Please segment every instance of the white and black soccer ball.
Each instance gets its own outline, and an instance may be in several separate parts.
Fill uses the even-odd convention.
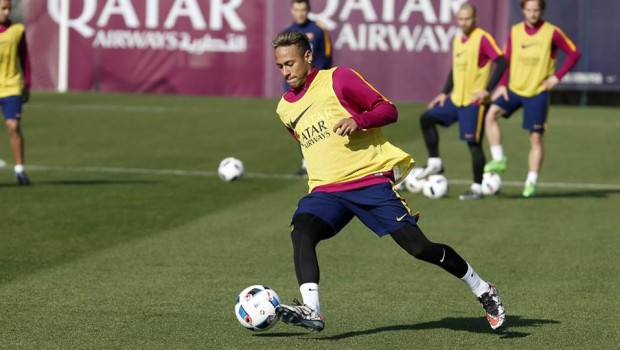
[[[413,168],[406,178],[404,182],[405,183],[405,187],[409,192],[414,193],[418,193],[422,191],[425,180],[423,179],[417,179],[417,176],[425,169],[423,168],[415,167],[417,168]]]
[[[233,157],[227,157],[220,162],[218,170],[218,174],[221,180],[228,182],[236,180],[241,178],[244,172],[244,168],[243,164],[240,160]]]
[[[235,308],[235,314],[237,319],[242,326],[253,331],[264,331],[274,326],[278,320],[275,309],[280,303],[279,298],[275,291],[267,286],[259,285],[253,285],[244,289],[237,298]]]
[[[502,181],[500,175],[496,173],[491,172],[483,173],[482,188],[482,193],[485,195],[494,195],[499,193],[501,189]]]
[[[426,179],[424,183],[422,192],[426,197],[434,199],[440,198],[446,195],[448,191],[448,182],[445,176],[437,174],[435,175],[431,175]]]

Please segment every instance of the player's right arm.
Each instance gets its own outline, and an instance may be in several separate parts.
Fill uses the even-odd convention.
[[[434,107],[438,104],[442,107],[444,106],[445,102],[447,99],[450,92],[452,91],[453,87],[453,73],[452,69],[451,69],[446,80],[446,82],[443,89],[442,88],[442,92],[438,95],[428,104],[427,108],[430,109]]]
[[[396,107],[361,76],[356,72],[346,67],[338,67],[333,73],[333,84],[334,90],[339,99],[342,106],[351,114],[351,118],[344,118],[336,124],[334,131],[343,136],[348,135],[358,129],[366,129],[380,127],[396,122],[398,115]]]
[[[24,81],[24,85],[22,93],[22,103],[27,103],[30,97],[31,77],[31,70],[25,31],[24,32],[20,40],[18,50],[19,61],[21,66]]]

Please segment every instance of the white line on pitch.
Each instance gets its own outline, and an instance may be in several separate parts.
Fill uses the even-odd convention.
[[[186,176],[206,176],[211,177],[218,176],[216,171],[192,170],[168,169],[127,168],[119,167],[72,166],[57,166],[29,165],[25,168],[35,171],[85,172],[104,173],[129,174],[163,175]],[[557,188],[588,189],[611,190],[620,190],[620,184],[571,183],[555,182],[539,182],[538,187]],[[273,179],[296,180],[300,180],[299,176],[288,174],[258,173],[246,172],[243,177],[252,178]],[[503,181],[501,185],[513,187],[519,187],[523,186],[523,182],[515,181]],[[455,179],[449,179],[450,183],[467,185],[471,183],[471,180]]]

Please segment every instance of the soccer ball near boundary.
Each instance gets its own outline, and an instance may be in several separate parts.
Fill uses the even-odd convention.
[[[233,157],[227,157],[221,161],[218,170],[218,174],[221,180],[228,182],[236,180],[241,178],[244,172],[244,168],[243,164],[240,160]]]
[[[488,172],[483,174],[482,187],[482,193],[485,195],[494,195],[499,193],[501,189],[502,180],[499,174],[490,172]]]
[[[258,285],[253,285],[244,289],[237,298],[235,309],[235,315],[242,326],[253,331],[264,331],[274,326],[278,319],[275,308],[280,304],[278,296],[273,289],[266,286]]]
[[[417,179],[417,175],[418,175],[425,169],[421,168],[417,168],[413,168],[404,181],[405,185],[405,187],[409,192],[414,193],[418,193],[422,191],[425,180],[423,179]]]
[[[440,198],[446,195],[448,191],[448,182],[445,176],[441,175],[430,175],[424,183],[422,192],[426,197],[434,199]]]

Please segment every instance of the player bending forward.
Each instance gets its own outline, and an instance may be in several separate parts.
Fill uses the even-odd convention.
[[[395,177],[401,178],[407,175],[414,163],[411,156],[385,140],[380,127],[397,121],[396,107],[367,82],[361,75],[346,67],[319,70],[312,67],[312,52],[306,36],[300,32],[285,32],[278,35],[273,42],[277,67],[291,88],[278,103],[277,112],[281,120],[300,143],[307,165],[310,193],[301,199],[293,216],[291,230],[295,270],[304,304],[281,305],[275,310],[283,322],[320,332],[324,327],[324,320],[321,315],[319,299],[319,267],[316,252],[317,244],[336,235],[353,217],[357,217],[380,237],[388,235],[400,246],[415,258],[437,265],[467,284],[483,306],[492,329],[500,327],[504,321],[505,313],[496,287],[479,277],[470,265],[449,246],[429,241],[417,224],[417,217],[393,188]]]

